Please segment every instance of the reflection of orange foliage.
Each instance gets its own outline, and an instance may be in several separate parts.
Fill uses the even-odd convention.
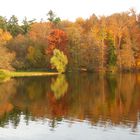
[[[15,93],[15,84],[16,86],[15,80],[11,79],[8,79],[10,80],[0,84],[0,116],[4,115],[4,114],[9,112],[12,111],[12,110],[14,107],[10,100],[10,99]]]
[[[40,102],[35,103],[37,102],[31,104],[28,108],[31,112],[33,116],[40,117],[44,117],[47,113],[47,106],[46,108],[47,105],[45,101],[41,102],[43,101],[38,101]]]
[[[66,116],[66,115],[68,111],[67,108],[68,110],[67,106],[67,102],[65,98],[65,96],[58,100],[57,101],[53,93],[49,93],[48,95],[49,101],[49,106],[51,110],[50,110],[53,117],[59,117]]]
[[[0,106],[0,116],[1,116],[7,112],[9,112],[13,109],[13,105],[10,103],[7,102],[1,105]]]
[[[47,38],[49,47],[48,48],[46,52],[50,54],[52,54],[53,50],[56,48],[60,49],[60,50],[65,52],[66,47],[65,49],[65,47],[67,42],[67,37],[65,32],[59,29],[53,29],[50,33]]]

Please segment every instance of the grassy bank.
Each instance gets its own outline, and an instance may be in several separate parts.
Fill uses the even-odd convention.
[[[17,72],[5,70],[0,70],[0,75],[1,79],[3,77],[23,77],[38,76],[50,76],[57,75],[60,73],[56,72]]]

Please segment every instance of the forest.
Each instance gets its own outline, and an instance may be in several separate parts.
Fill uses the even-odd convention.
[[[78,17],[74,22],[66,20],[61,20],[51,9],[46,16],[46,20],[37,21],[33,19],[34,20],[29,20],[25,17],[21,24],[15,15],[11,16],[8,20],[6,17],[0,16],[0,69],[4,69],[12,71],[47,71],[56,70],[62,73],[66,71],[85,71],[89,72],[110,71],[136,71],[140,70],[140,14],[137,14],[134,9],[129,9],[131,10],[125,12],[119,13],[115,13],[109,16],[97,16],[93,13],[89,18],[85,19]]]

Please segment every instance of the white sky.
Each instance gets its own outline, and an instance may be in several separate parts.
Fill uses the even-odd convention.
[[[23,19],[25,16],[30,19],[31,19],[35,18],[39,20],[42,18],[46,20],[47,19],[46,15],[50,9],[54,11],[57,15],[58,16],[62,19],[74,20],[78,17],[88,18],[88,17],[94,13],[97,15],[107,15],[111,14],[115,12],[120,12],[129,10],[129,8],[133,8],[138,12],[140,12],[140,0],[0,0],[0,14],[1,16],[5,16],[8,18],[12,15],[16,15],[19,19]]]

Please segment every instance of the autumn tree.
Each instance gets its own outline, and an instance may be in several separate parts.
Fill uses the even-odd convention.
[[[98,17],[94,14],[93,14],[87,19],[86,19],[82,25],[83,29],[84,29],[84,33],[87,33],[91,31],[93,27],[99,23]],[[77,22],[77,21],[76,20],[76,22]]]
[[[15,54],[10,52],[4,47],[0,46],[0,69],[13,70],[15,69],[12,67],[12,62],[14,61],[15,55]]]
[[[101,63],[101,58],[100,60],[101,53],[100,48],[95,44],[88,46],[86,45],[88,44],[84,44],[80,47],[82,47],[80,53],[81,51],[80,58],[81,58],[80,61],[80,65],[79,70],[84,71],[90,72],[99,71],[99,70]]]
[[[15,53],[16,55],[16,57],[15,62],[14,60],[12,64],[15,69],[25,69],[26,65],[26,58],[28,43],[28,38],[22,35],[19,35],[17,36],[8,42],[6,46],[7,46],[7,47],[10,51]]]
[[[0,45],[4,45],[9,41],[13,38],[12,37],[10,33],[6,31],[3,31],[1,28],[0,30]]]
[[[74,26],[73,23],[71,26],[71,24],[65,27],[65,31],[67,35],[68,41],[67,43],[69,55],[68,57],[69,59],[69,63],[68,65],[69,69],[74,70],[78,70],[81,64],[80,65],[81,61],[81,50],[80,48],[82,40],[82,28],[78,26]]]
[[[50,33],[47,38],[48,42],[48,46],[47,51],[46,49],[47,54],[52,54],[54,49],[55,49],[55,48],[60,50],[64,52],[65,54],[67,50],[66,46],[67,42],[67,37],[66,33],[62,30],[58,29],[53,29]]]
[[[122,13],[118,13],[114,14],[109,17],[108,18],[108,31],[113,37],[114,46],[116,47],[117,57],[117,63],[120,70],[122,69],[122,60],[123,62],[121,55],[122,57],[122,50],[125,46],[126,47],[124,40],[126,40],[126,38],[125,34],[128,32],[130,24],[130,17],[128,12],[124,12]]]
[[[9,32],[5,31],[4,32],[1,28],[0,31],[0,69],[14,70],[13,69],[12,64],[11,66],[13,59],[14,61],[15,54],[8,51],[8,50],[5,45],[6,45],[7,42],[12,39],[12,37]]]
[[[95,41],[98,47],[100,47],[101,53],[100,57],[102,58],[100,60],[101,64],[99,68],[102,70],[104,69],[105,61],[104,57],[105,55],[105,50],[106,44],[105,46],[105,41],[107,37],[107,27],[106,18],[104,17],[100,17],[100,21],[92,27],[91,31],[92,33],[93,38]]]
[[[47,47],[47,37],[49,34],[52,28],[50,23],[41,22],[39,23],[34,23],[31,25],[30,30],[27,35],[28,35],[28,38],[33,42],[37,44],[42,46]]]
[[[60,73],[64,73],[66,71],[66,67],[68,63],[68,60],[66,55],[63,55],[65,54],[61,51],[57,49],[54,49],[52,58],[51,58],[50,62],[52,66],[52,68],[56,68],[56,70]]]

